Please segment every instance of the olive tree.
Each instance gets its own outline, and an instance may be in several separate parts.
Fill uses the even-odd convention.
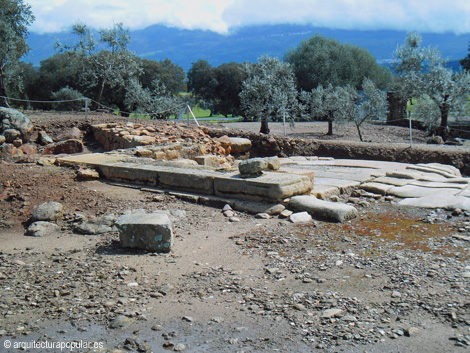
[[[278,58],[263,56],[255,63],[248,63],[244,66],[246,77],[242,84],[242,89],[240,93],[241,104],[241,108],[245,116],[252,119],[261,119],[261,124],[260,133],[269,134],[268,119],[275,121],[281,120],[285,115],[294,116],[298,105],[294,74],[289,64],[281,62]]]
[[[63,45],[57,42],[56,47],[63,51],[71,51],[76,53],[82,57],[83,61],[83,68],[81,74],[81,79],[86,85],[89,92],[95,92],[98,105],[102,102],[103,95],[106,87],[115,91],[121,89],[125,86],[129,79],[138,75],[140,71],[137,58],[127,47],[130,42],[130,37],[128,29],[124,28],[121,22],[108,29],[102,29],[98,31],[99,35],[99,40],[97,41],[91,28],[83,24],[75,24],[72,29],[73,34],[78,35],[79,42],[73,45]],[[107,104],[113,103],[111,95],[109,95]]]
[[[363,89],[362,94],[358,95],[357,108],[355,114],[349,116],[349,120],[353,121],[356,126],[360,140],[364,141],[360,126],[367,120],[385,120],[387,113],[387,101],[386,92],[378,89],[372,80],[366,77],[362,85]]]
[[[0,97],[8,97],[7,88],[7,83],[10,71],[14,70],[20,58],[30,50],[27,44],[28,26],[34,21],[34,17],[31,11],[31,6],[25,3],[21,0],[0,0]],[[8,106],[8,102],[6,98],[0,98],[0,106]]]
[[[349,119],[356,115],[356,101],[358,97],[357,91],[351,86],[334,86],[330,84],[325,88],[321,85],[309,92],[303,91],[301,94],[301,100],[304,110],[310,118],[314,118],[320,120],[326,120],[328,123],[328,130],[327,135],[333,135],[333,122],[343,122]]]
[[[150,87],[143,87],[141,83],[135,78],[130,79],[126,88],[124,103],[128,110],[139,114],[150,115],[152,119],[165,119],[176,113],[176,109],[181,108],[181,102],[177,96],[167,92],[165,85],[158,79],[156,79],[152,82]]]
[[[413,33],[409,33],[406,38],[405,43],[396,50],[394,54],[396,58],[395,69],[397,73],[397,78],[396,82],[398,92],[406,99],[420,98],[425,100],[428,107],[427,111],[433,110],[438,114],[440,122],[437,131],[440,136],[447,139],[448,133],[448,121],[450,113],[459,113],[465,110],[467,103],[467,99],[470,93],[470,73],[466,71],[457,73],[454,73],[452,69],[446,66],[447,61],[443,59],[439,51],[431,47],[424,48],[421,46],[422,38],[419,34]],[[429,122],[429,116],[422,117]],[[430,114],[431,117],[436,114]]]

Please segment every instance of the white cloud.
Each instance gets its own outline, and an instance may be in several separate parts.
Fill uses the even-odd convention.
[[[115,23],[122,22],[132,29],[144,28],[150,25],[159,23],[182,28],[210,30],[225,34],[230,28],[252,24],[281,23],[308,23],[319,26],[343,29],[396,29],[409,31],[470,33],[470,1],[466,0],[294,0],[116,0],[112,2],[101,0],[26,0],[31,6],[36,19],[30,30],[38,32],[48,32],[66,30],[73,24],[79,21],[97,28],[106,28]]]

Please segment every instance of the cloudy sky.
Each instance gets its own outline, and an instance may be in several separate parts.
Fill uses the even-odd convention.
[[[31,5],[36,19],[29,30],[40,33],[69,30],[71,25],[79,21],[97,28],[106,28],[120,22],[131,29],[140,29],[156,23],[182,28],[210,30],[226,34],[232,29],[244,25],[282,23],[312,24],[318,26],[340,29],[392,29],[423,32],[453,32],[459,34],[470,33],[470,0],[112,0],[23,0]]]

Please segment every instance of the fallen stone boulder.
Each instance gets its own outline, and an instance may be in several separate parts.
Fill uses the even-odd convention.
[[[54,142],[52,138],[44,131],[42,131],[42,130],[38,132],[38,137],[36,141],[38,143],[41,145],[45,146],[46,145],[51,144]]]
[[[21,136],[21,132],[15,129],[7,129],[3,131],[3,134],[7,143],[12,143]]]
[[[263,158],[253,158],[241,162],[239,165],[239,171],[242,177],[255,177],[261,175],[263,170],[266,170],[268,166],[267,160]]]
[[[152,214],[138,214],[124,215],[119,217],[115,224],[120,233],[120,246],[125,247],[136,248],[158,252],[170,252],[174,238],[170,220],[166,214],[150,213]]]
[[[234,137],[230,137],[231,149],[231,153],[233,154],[237,154],[244,153],[250,150],[252,146],[251,140],[250,140],[246,138]]]
[[[78,225],[75,229],[77,233],[85,235],[95,235],[104,234],[113,231],[113,226],[116,219],[115,214],[108,214],[110,215],[105,215],[92,219],[90,219]]]
[[[72,140],[81,140],[82,137],[82,133],[80,129],[76,127],[73,127],[63,132],[57,136],[57,140],[59,141]]]
[[[276,157],[270,157],[266,158],[252,158],[241,162],[238,167],[240,174],[243,178],[257,177],[257,176],[261,175],[264,170],[269,170],[274,171],[278,170],[281,166],[280,160]]]
[[[289,216],[289,220],[293,223],[303,223],[310,222],[312,219],[311,215],[307,212],[303,211],[305,212],[300,212],[294,213]]]
[[[27,143],[28,144],[24,144],[19,147],[19,149],[23,154],[28,155],[33,155],[38,153],[38,151],[37,147],[31,144]]]
[[[45,202],[37,207],[30,217],[30,222],[43,221],[55,221],[59,219],[59,218],[63,216],[63,205],[58,202]]]
[[[10,129],[14,129],[19,131],[21,135],[23,142],[28,141],[31,134],[34,128],[33,123],[22,113],[14,109],[2,107],[0,107],[0,132]]]
[[[281,212],[285,210],[285,206],[281,204],[275,204],[258,202],[242,201],[235,201],[233,205],[234,209],[237,210],[247,212],[254,214],[261,213],[266,213],[270,215],[277,215],[281,213]]]
[[[33,223],[27,228],[26,233],[27,236],[42,237],[43,237],[56,233],[60,230],[60,228],[57,224],[49,222],[43,221],[38,221]]]
[[[289,209],[300,212],[306,211],[315,218],[319,218],[337,222],[343,222],[357,217],[358,213],[355,207],[342,203],[320,200],[313,196],[296,196],[292,197],[289,203]]]
[[[49,145],[44,149],[43,154],[70,154],[81,153],[84,149],[83,141],[71,139],[73,140],[67,140],[59,142]]]

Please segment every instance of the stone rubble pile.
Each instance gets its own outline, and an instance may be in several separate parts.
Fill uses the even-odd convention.
[[[101,124],[92,126],[92,132],[95,138],[103,147],[107,151],[132,148],[139,146],[148,146],[153,145],[170,147],[153,151],[158,153],[151,158],[172,160],[170,159],[183,158],[177,154],[179,153],[172,150],[182,151],[182,147],[173,148],[169,146],[197,146],[199,149],[194,156],[207,154],[224,155],[246,153],[251,147],[251,143],[248,139],[234,138],[230,138],[226,136],[216,139],[212,138],[199,128],[190,128],[184,125],[169,125],[154,126],[128,122],[128,123]]]
[[[64,153],[68,154],[79,153],[83,151],[84,147],[81,138],[81,131],[77,128],[73,128],[69,131],[66,131],[58,137],[58,141],[54,142],[52,138],[44,131],[35,132],[35,127],[31,120],[22,113],[16,110],[8,108],[0,107],[0,156],[18,162],[34,162],[38,159],[37,155],[60,154]]]

